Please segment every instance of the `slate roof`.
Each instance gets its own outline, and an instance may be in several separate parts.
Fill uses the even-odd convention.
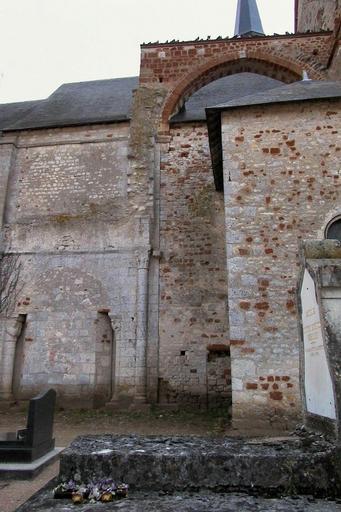
[[[233,108],[247,107],[254,105],[261,105],[275,103],[282,103],[325,99],[341,97],[341,81],[320,81],[304,80],[272,89],[271,91],[261,92],[252,95],[236,97],[228,102],[212,106],[206,110],[225,110]]]
[[[45,100],[0,105],[0,130],[6,131],[15,130],[57,127],[129,120],[131,116],[132,92],[138,85],[138,77],[131,77],[108,80],[104,80],[65,84],[58,88],[50,97]],[[260,90],[266,90],[283,84],[273,79],[249,73],[242,73],[217,80],[197,91],[186,103],[186,109],[172,118],[171,123],[179,122],[206,121],[205,107],[212,105],[229,101],[241,95],[247,95]]]
[[[88,124],[129,120],[132,100],[132,92],[138,85],[138,77],[129,77],[107,80],[103,80],[64,84],[60,87],[48,98],[42,101],[16,122],[10,122],[2,126],[7,130],[16,130]]]
[[[250,107],[257,105],[263,105],[280,104],[331,99],[336,99],[341,98],[341,81],[315,81],[305,80],[287,85],[283,85],[264,92],[260,92],[255,94],[236,98],[228,102],[207,108],[206,109],[208,130],[212,164],[216,188],[218,190],[223,190],[223,156],[221,136],[221,112],[231,109],[237,109]]]
[[[138,85],[138,77],[64,84],[45,100],[0,105],[0,130],[16,130],[66,126],[129,120],[131,116],[132,92]],[[220,79],[207,85],[198,91],[186,102],[185,109],[171,118],[171,123],[177,123],[199,121],[206,121],[205,108],[210,113],[232,108],[245,107],[250,105],[280,102],[296,101],[340,95],[341,82],[318,82],[306,81],[283,86],[282,83],[270,78],[250,73],[242,73]]]
[[[206,121],[206,115],[205,108],[214,105],[224,102],[228,102],[236,98],[252,94],[259,91],[265,91],[279,86],[283,86],[283,83],[271,78],[251,73],[241,73],[222,78],[210,83],[202,88],[189,98],[185,105],[185,109],[171,118],[171,123],[178,123],[196,121]]]
[[[33,108],[38,106],[41,101],[26,101],[24,102],[12,103],[4,104],[0,104],[0,131],[8,125],[15,123],[29,113]]]

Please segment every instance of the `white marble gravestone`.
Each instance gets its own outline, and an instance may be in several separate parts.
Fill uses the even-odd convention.
[[[326,353],[321,322],[320,311],[320,307],[317,298],[317,294],[315,282],[307,269],[305,269],[301,290],[302,320],[304,348],[304,386],[307,412],[334,420],[336,419],[336,412],[335,395]]]

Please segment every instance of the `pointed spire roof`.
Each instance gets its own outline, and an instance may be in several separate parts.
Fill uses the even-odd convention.
[[[235,32],[235,36],[247,36],[264,35],[264,33],[257,5],[256,0],[238,0],[237,15],[236,19]]]

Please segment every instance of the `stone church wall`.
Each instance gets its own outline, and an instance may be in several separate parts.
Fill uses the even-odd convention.
[[[26,398],[49,384],[57,389],[63,402],[81,406],[101,405],[112,398],[115,404],[136,402],[204,406],[231,405],[231,360],[232,364],[234,422],[238,426],[251,418],[261,424],[285,426],[300,413],[296,293],[298,241],[302,239],[323,237],[323,227],[340,209],[336,111],[333,102],[245,109],[224,114],[223,141],[225,156],[225,196],[214,187],[206,124],[201,122],[169,126],[169,119],[196,90],[221,77],[244,71],[265,74],[289,83],[300,79],[305,70],[312,79],[340,78],[336,33],[304,34],[255,38],[239,38],[142,45],[140,86],[134,93],[131,122],[7,133],[0,136],[0,250],[16,261],[19,278],[18,292],[0,317],[0,398]],[[337,2],[300,1],[300,31],[331,29]]]
[[[137,217],[134,202],[127,200],[128,152],[129,124],[112,125],[24,132],[16,138],[9,134],[1,138],[0,152],[10,167],[4,221],[4,251],[20,255],[20,279],[19,292],[15,302],[2,316],[1,395],[9,398],[14,390],[15,398],[27,398],[47,385],[55,387],[63,399],[79,406],[93,406],[95,398],[99,404],[112,398],[132,398],[136,392],[137,380],[136,369],[139,315],[137,311],[138,297],[138,268],[149,247],[149,224]],[[12,144],[12,159],[8,158],[9,148]]]
[[[323,101],[301,105],[278,105],[231,110],[223,114],[224,177],[226,201],[226,227],[233,400],[233,422],[239,427],[252,417],[253,423],[286,425],[300,413],[299,381],[299,358],[296,290],[299,268],[298,252],[300,240],[323,238],[326,225],[334,216],[341,213],[340,138],[339,102]]]
[[[223,194],[215,191],[212,172],[206,124],[191,123],[171,127],[168,145],[161,153],[161,193],[160,226],[161,257],[160,268],[160,301],[159,398],[162,403],[182,403],[215,406],[221,403],[228,407],[231,393],[230,378],[229,337],[227,319],[227,295],[226,260],[224,242],[224,217]]]
[[[19,316],[25,318],[25,335],[23,341],[24,346],[21,361],[14,361],[15,374],[22,373],[14,394],[19,399],[31,397],[47,385],[54,387],[58,392],[59,397],[77,406],[94,406],[95,382],[111,366],[113,375],[121,375],[116,392],[134,393],[135,375],[129,358],[134,358],[135,323],[132,319],[136,316],[136,262],[133,255],[121,253],[98,254],[92,253],[86,254],[65,253],[60,255],[52,254],[41,254],[21,256],[21,276],[25,284],[19,297],[16,310],[6,322],[9,327],[14,326]],[[113,329],[114,341],[109,341],[106,328],[102,333],[97,333],[97,325],[101,316],[109,312],[108,319],[114,323]],[[111,399],[112,382],[107,377],[107,387],[104,393],[107,402]],[[106,363],[100,355],[108,342],[114,345],[108,351]],[[7,341],[18,344],[19,336]]]
[[[307,31],[316,32],[324,30],[334,30],[336,19],[341,17],[341,8],[339,0],[298,0],[297,17],[298,15],[297,31],[303,33]]]

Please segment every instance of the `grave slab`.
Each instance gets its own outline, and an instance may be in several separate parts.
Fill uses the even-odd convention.
[[[72,512],[76,510],[80,512],[111,512],[115,511],[126,512],[205,512],[234,512],[238,511],[249,512],[341,512],[341,504],[334,501],[315,499],[311,496],[306,497],[298,496],[291,498],[274,498],[270,499],[238,493],[229,494],[223,493],[214,493],[207,491],[203,493],[177,493],[170,495],[162,495],[156,492],[147,493],[137,492],[130,494],[129,498],[106,504],[84,504],[75,506],[68,500],[57,500],[52,497],[52,490],[57,481],[51,483],[22,506],[18,508],[16,512]]]
[[[105,435],[101,436],[80,436],[61,454],[60,479],[66,481],[73,479],[86,483],[94,479],[111,478],[117,482],[127,483],[132,491],[159,492],[195,491],[200,490],[232,492],[249,492],[267,496],[298,494],[312,494],[319,497],[332,496],[341,496],[340,460],[340,448],[318,436],[244,440],[231,438],[168,437],[149,437]]]

